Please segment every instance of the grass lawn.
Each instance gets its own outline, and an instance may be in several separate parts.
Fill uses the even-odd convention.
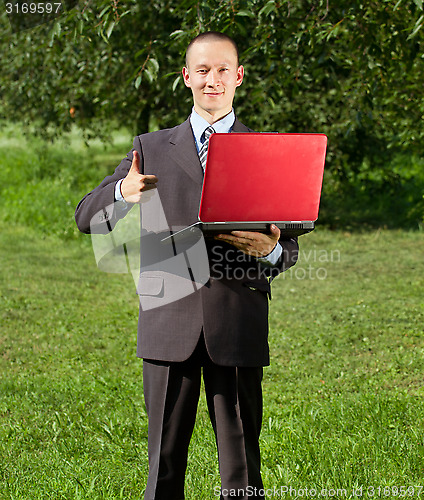
[[[264,484],[267,489],[293,488],[286,498],[318,497],[357,498],[362,486],[362,498],[417,497],[424,482],[424,406],[423,402],[424,344],[424,284],[423,233],[394,230],[371,231],[363,233],[333,232],[319,228],[310,235],[301,237],[300,263],[274,282],[270,319],[271,366],[264,371],[264,421],[261,439]],[[131,276],[105,274],[97,270],[88,237],[64,239],[53,235],[42,236],[27,225],[6,225],[0,235],[0,312],[1,316],[0,357],[0,499],[142,499],[147,471],[147,423],[142,394],[142,362],[135,357],[136,329],[138,303]],[[203,397],[191,446],[186,486],[188,500],[212,499],[219,482],[214,441]]]

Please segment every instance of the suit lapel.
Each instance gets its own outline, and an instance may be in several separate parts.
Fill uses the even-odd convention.
[[[174,161],[196,182],[201,185],[203,182],[203,174],[194,139],[189,119],[178,126],[175,127],[169,141],[171,146],[169,153]]]
[[[247,132],[251,132],[253,131],[244,125],[236,118],[232,130],[232,132],[241,133]]]

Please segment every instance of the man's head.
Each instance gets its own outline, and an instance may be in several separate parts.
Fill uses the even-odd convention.
[[[199,35],[190,42],[186,52],[186,65],[182,71],[185,85],[192,89],[195,111],[210,123],[217,121],[231,111],[235,90],[243,82],[244,69],[239,64],[237,44],[230,37],[222,33],[214,32],[207,32]]]
[[[203,42],[224,41],[228,42],[233,46],[237,59],[237,67],[239,64],[239,54],[238,47],[235,41],[229,36],[224,33],[212,31],[201,33],[191,40],[186,50],[186,67],[188,67],[188,61],[190,50],[193,45],[198,42]]]

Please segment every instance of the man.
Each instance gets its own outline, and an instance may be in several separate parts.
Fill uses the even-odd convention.
[[[298,248],[296,239],[282,239],[278,228],[272,224],[270,234],[236,231],[205,240],[209,258],[210,278],[204,286],[181,299],[152,308],[140,308],[137,355],[143,358],[144,393],[149,422],[148,434],[149,474],[144,499],[179,500],[184,499],[184,482],[189,444],[195,421],[202,369],[209,412],[217,443],[221,481],[222,498],[259,498],[261,488],[259,440],[262,415],[262,399],[261,386],[263,365],[269,365],[268,332],[268,300],[271,278],[296,263]],[[135,139],[133,149],[110,176],[82,200],[76,210],[76,221],[81,231],[90,233],[90,222],[94,214],[116,201],[126,204],[142,203],[150,190],[157,188],[169,226],[186,226],[196,221],[203,179],[202,161],[208,141],[206,129],[213,125],[213,132],[247,132],[251,131],[236,119],[232,107],[235,91],[243,82],[244,70],[238,60],[238,51],[234,41],[223,33],[209,32],[198,35],[188,46],[185,66],[182,71],[185,85],[192,90],[194,105],[189,119],[177,127],[139,136]],[[161,294],[176,283],[159,270],[146,280],[141,273],[139,293],[160,301]],[[116,210],[109,218],[109,224],[123,215]],[[259,179],[252,179],[252,190]],[[227,273],[220,272],[225,264]]]

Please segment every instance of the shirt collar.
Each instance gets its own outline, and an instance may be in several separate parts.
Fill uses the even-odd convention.
[[[210,126],[212,126],[216,133],[229,133],[234,125],[235,120],[235,116],[234,109],[231,110],[231,112],[221,119],[211,125],[207,121],[196,112],[193,106],[192,112],[190,118],[190,122],[198,151],[200,150],[202,143],[201,138],[204,131]]]

